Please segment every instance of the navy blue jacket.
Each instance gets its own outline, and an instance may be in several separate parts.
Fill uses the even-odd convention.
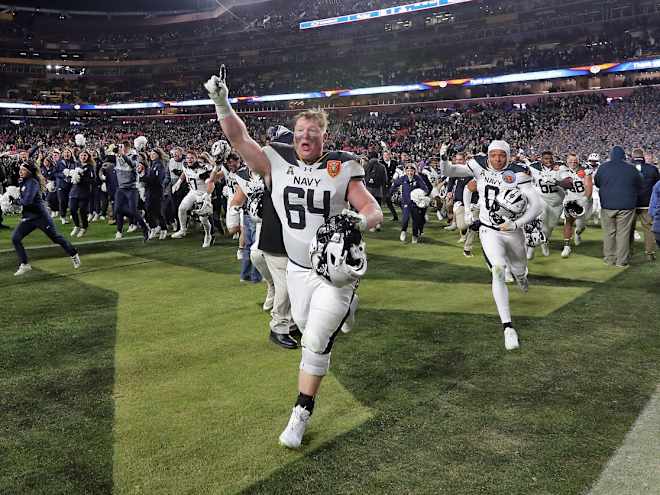
[[[660,180],[655,185],[653,189],[649,206],[649,214],[651,217],[653,223],[652,226],[652,231],[657,234],[660,234]]]
[[[633,164],[642,175],[642,186],[638,193],[637,206],[639,208],[644,208],[648,207],[654,185],[660,180],[660,172],[657,167],[647,163],[645,163],[644,159],[633,159]]]
[[[393,182],[389,192],[390,196],[398,187],[402,186],[401,206],[409,206],[411,202],[411,191],[420,187],[426,194],[430,193],[428,187],[420,175],[416,174],[412,179],[412,181],[405,175],[400,177]]]
[[[642,176],[634,166],[625,161],[625,154],[623,150],[620,146],[614,146],[610,154],[610,160],[604,163],[599,167],[595,177],[594,183],[599,189],[599,195],[602,208],[610,210],[622,210],[635,209],[637,206],[637,200],[639,192],[642,186]]]
[[[147,197],[153,198],[154,197],[161,197],[164,191],[170,183],[170,177],[169,170],[162,164],[161,160],[157,159],[152,162],[145,170],[145,174],[141,179],[145,184],[145,190]]]
[[[32,177],[19,182],[20,200],[22,207],[22,217],[27,220],[34,220],[43,217],[50,218],[48,211],[42,197],[40,183],[36,178]]]
[[[71,198],[85,199],[89,198],[92,194],[95,183],[96,177],[94,166],[89,164],[81,167],[83,171],[80,175],[80,180],[77,184],[73,184],[69,196]]]

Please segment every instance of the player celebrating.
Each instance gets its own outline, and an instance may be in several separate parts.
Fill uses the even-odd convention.
[[[543,256],[550,256],[549,243],[551,238],[552,232],[557,225],[561,215],[563,207],[563,202],[565,195],[564,186],[570,186],[570,180],[566,181],[566,173],[554,162],[553,153],[545,150],[542,154],[541,162],[535,162],[530,165],[529,169],[534,179],[534,183],[543,200],[542,222],[543,226],[543,232],[547,240],[541,247]],[[527,253],[529,259],[533,259],[534,248],[529,247]]]
[[[305,429],[313,411],[315,399],[324,375],[328,372],[333,341],[348,314],[355,286],[338,287],[315,275],[309,249],[320,227],[331,217],[345,213],[362,232],[383,223],[381,208],[363,183],[364,170],[352,154],[341,152],[327,152],[323,150],[327,126],[327,116],[323,111],[307,110],[295,116],[293,146],[274,142],[262,148],[249,136],[246,126],[233,110],[229,102],[223,66],[220,77],[214,75],[205,84],[216,110],[223,132],[251,169],[261,175],[270,191],[275,209],[282,222],[284,242],[289,259],[287,270],[287,282],[294,320],[302,332],[302,354],[298,382],[298,396],[287,426],[278,439],[281,444],[290,448],[300,447]],[[350,204],[358,213],[346,210]]]
[[[474,177],[478,188],[480,209],[479,218],[479,233],[486,261],[492,273],[492,292],[504,330],[505,349],[511,350],[519,348],[518,334],[513,327],[510,311],[508,291],[505,280],[505,271],[508,266],[522,292],[527,292],[528,288],[527,274],[526,243],[522,227],[531,222],[541,213],[542,207],[541,201],[533,187],[528,168],[518,164],[510,164],[510,147],[505,141],[495,140],[489,144],[487,157],[479,156],[469,160],[465,165],[456,165],[448,162],[445,154],[447,147],[443,144],[442,153],[441,174],[450,177]],[[471,193],[464,191],[464,199],[467,205],[471,203]]]
[[[562,167],[565,172],[572,180],[572,186],[567,190],[564,202],[565,221],[564,226],[564,247],[561,254],[562,258],[567,258],[571,252],[570,241],[573,234],[573,229],[575,225],[575,233],[574,244],[578,247],[581,243],[581,234],[586,227],[586,221],[590,218],[593,204],[592,198],[593,186],[591,171],[587,168],[580,166],[578,156],[574,153],[569,153],[566,162],[566,166]]]
[[[189,187],[189,193],[184,197],[179,206],[178,215],[180,229],[170,237],[177,239],[187,236],[187,216],[189,211],[197,204],[206,202],[210,202],[210,197],[206,198],[207,194],[207,185],[212,167],[197,160],[197,156],[193,151],[189,151],[186,155],[186,159],[184,169],[178,180],[172,188],[174,194],[185,180]],[[207,215],[200,215],[200,221],[204,229],[205,235],[202,247],[207,248],[211,246],[212,240],[211,224]]]

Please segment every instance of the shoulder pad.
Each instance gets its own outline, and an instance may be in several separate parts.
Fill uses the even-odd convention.
[[[297,158],[293,145],[275,142],[271,142],[268,146],[276,152],[288,163],[294,165],[298,165]]]
[[[473,157],[473,160],[479,164],[482,168],[487,169],[488,169],[488,164],[487,160],[488,160],[487,156],[481,155],[477,155]]]
[[[350,161],[354,161],[360,164],[359,158],[354,154],[349,152],[341,151],[331,151],[324,154],[321,158],[319,162],[319,168],[327,168],[327,161],[340,161],[342,164]]]
[[[535,169],[539,171],[543,170],[542,169],[542,165],[540,162],[537,161],[530,163],[530,167]]]
[[[511,163],[507,168],[512,171],[516,173],[524,173],[528,175],[530,174],[529,167],[528,168],[525,164],[519,163]]]

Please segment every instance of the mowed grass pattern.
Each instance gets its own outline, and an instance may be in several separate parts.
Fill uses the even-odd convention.
[[[202,252],[199,237],[144,245],[133,241],[82,246],[83,268],[75,274],[58,247],[30,252],[35,270],[20,281],[11,277],[16,263],[13,253],[0,253],[0,285],[9,296],[2,314],[0,481],[0,493],[342,493],[581,494],[590,487],[659,382],[660,337],[657,331],[660,269],[642,262],[623,272],[604,266],[600,259],[600,231],[592,228],[572,258],[561,260],[557,241],[550,258],[537,257],[530,265],[531,292],[525,296],[510,285],[513,315],[523,343],[519,352],[506,353],[490,290],[490,278],[477,248],[475,258],[465,259],[454,235],[430,224],[427,243],[414,246],[397,242],[397,227],[389,222],[383,232],[368,235],[369,272],[360,289],[360,307],[355,331],[337,339],[330,376],[324,383],[304,449],[296,454],[275,445],[293,402],[299,351],[285,352],[267,342],[267,315],[260,311],[265,286],[239,283],[234,243],[228,241]],[[99,237],[111,237],[112,227],[99,226]]]

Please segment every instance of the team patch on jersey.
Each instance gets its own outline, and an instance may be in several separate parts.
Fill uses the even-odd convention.
[[[515,184],[516,180],[516,176],[515,172],[511,171],[504,171],[502,174],[502,180],[507,184],[511,185]]]
[[[288,168],[287,175],[295,175],[295,174],[294,170],[292,166],[289,166]]]
[[[341,161],[337,160],[328,160],[327,163],[326,169],[331,178],[338,176],[341,171]]]
[[[583,169],[579,169],[581,170],[578,170],[577,175],[582,178],[584,178],[586,174],[584,170]]]

